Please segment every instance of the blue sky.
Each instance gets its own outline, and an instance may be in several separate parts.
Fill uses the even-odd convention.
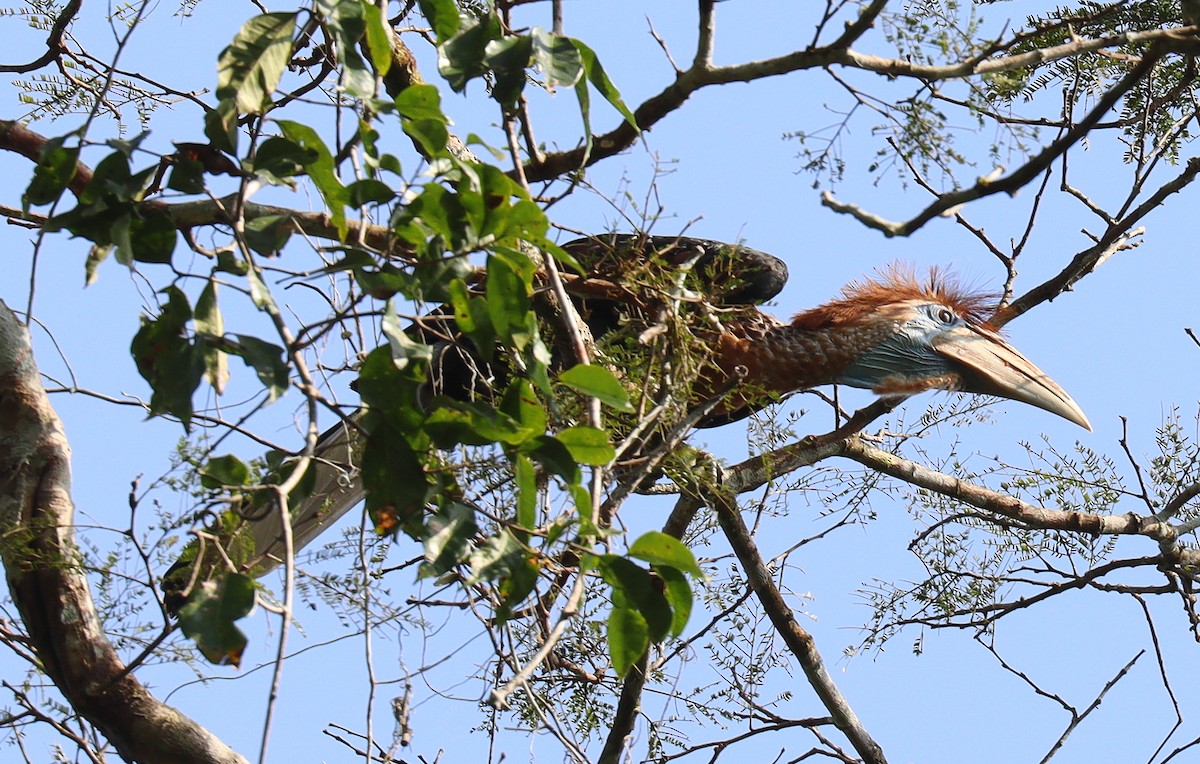
[[[890,175],[873,184],[859,158],[879,145],[869,118],[854,122],[844,140],[844,153],[856,163],[842,184],[814,188],[784,133],[834,124],[849,102],[821,71],[703,91],[647,134],[644,143],[588,173],[596,194],[576,193],[553,210],[554,220],[580,230],[608,230],[617,218],[601,197],[646,198],[656,163],[669,169],[654,185],[668,215],[653,230],[738,241],[786,258],[793,275],[773,310],[784,317],[833,296],[842,284],[893,261],[953,266],[973,282],[996,288],[1004,273],[974,238],[950,220],[936,220],[909,239],[890,240],[818,205],[822,189],[895,220],[909,216],[929,202],[925,192]],[[1046,438],[1065,451],[1077,440],[1121,462],[1121,416],[1128,418],[1130,451],[1145,461],[1155,454],[1154,431],[1177,406],[1186,431],[1195,436],[1200,351],[1182,330],[1196,325],[1195,189],[1187,189],[1148,219],[1140,248],[1118,254],[1073,291],[1009,326],[1012,342],[1072,393],[1096,427],[1091,434],[1033,408],[998,404],[991,423],[934,429],[920,444],[935,456],[954,444],[969,466],[982,469],[994,459],[1027,465],[1018,441]],[[1069,720],[1056,703],[1035,695],[962,632],[904,632],[881,652],[843,659],[842,649],[859,643],[868,612],[857,592],[873,580],[915,580],[923,571],[906,549],[914,525],[903,503],[875,499],[876,520],[842,530],[792,556],[786,581],[845,695],[893,762],[1039,761]],[[39,254],[36,316],[49,327],[81,386],[116,396],[148,396],[128,356],[128,343],[152,288],[114,262],[104,264],[98,284],[83,289],[83,242],[50,237]],[[1082,709],[1135,653],[1150,644],[1143,612],[1128,596],[1072,593],[1003,621],[996,640],[1006,661]],[[329,612],[303,612],[289,642],[299,653],[287,665],[271,752],[272,761],[344,761],[349,753],[321,732],[330,722],[361,730],[366,686],[361,637],[323,645],[346,631]],[[125,498],[134,477],[162,474],[180,427],[81,396],[54,397],[71,439],[80,523],[119,528],[129,522]],[[660,90],[673,76],[646,19],[681,62],[689,60],[695,36],[692,3],[568,2],[566,32],[591,44],[630,105]],[[438,642],[424,644],[414,632],[381,636],[375,644],[376,668],[384,679],[425,664],[465,642],[455,662],[431,673],[414,716],[413,758],[446,749],[444,761],[483,760],[486,737],[462,733],[484,719],[462,703],[437,700],[437,693],[474,700],[488,689],[478,680],[459,681],[491,648],[447,622]],[[176,667],[147,667],[142,680],[251,758],[256,754],[269,672],[253,668],[273,655],[278,620],[259,611],[250,624],[253,636],[243,670],[214,669],[204,685]],[[1153,654],[1146,654],[1072,737],[1055,762],[1138,761],[1147,759],[1174,721]],[[171,5],[157,6],[120,64],[186,89],[213,88],[216,54],[253,10],[209,1],[186,21],[170,16]],[[741,1],[718,4],[717,63],[730,63],[777,54],[806,43],[812,34],[802,3]],[[1052,192],[1020,269],[1019,293],[1056,271],[1089,242],[1079,229],[1097,226],[1080,205]],[[1150,602],[1167,667],[1186,717],[1200,700],[1190,676],[1197,649],[1177,600],[1163,596]],[[1100,200],[1122,192],[1130,173],[1115,142],[1101,137],[1072,159],[1073,184]],[[830,524],[803,492],[790,496],[787,515],[764,517],[760,541],[769,555]],[[971,205],[964,212],[1001,244],[1019,236],[1034,195],[1028,190]],[[0,297],[18,309],[28,300],[31,232],[10,225],[0,230],[8,256]],[[571,93],[533,99],[539,139],[573,146],[580,121]],[[446,99],[458,133],[476,132],[500,146],[495,111],[476,82],[465,98]],[[171,140],[200,138],[197,110],[182,104],[154,115],[150,145],[165,152]],[[769,693],[792,691],[779,710],[795,716],[824,714],[795,667],[772,680]],[[747,454],[746,431],[733,427],[703,433],[697,438],[731,461]],[[800,731],[758,741],[739,758],[766,761],[785,745],[793,757],[811,744]],[[555,742],[508,736],[508,760],[559,758]],[[781,405],[784,411],[814,410],[796,425],[800,434],[829,428],[820,404],[799,395]],[[15,207],[30,170],[25,160],[6,155],[5,203]],[[34,331],[40,365],[58,380],[68,373],[45,332]],[[97,15],[77,28],[97,56],[111,55],[111,40]],[[10,17],[0,22],[19,59],[41,38]],[[273,407],[276,437],[287,439],[299,398],[293,394]],[[712,681],[711,671],[697,653],[680,687]],[[637,522],[660,525],[670,504],[647,501]],[[1030,3],[994,3],[982,10],[1020,20]],[[921,396],[904,407],[908,421],[945,398]],[[385,741],[391,729],[384,686],[375,730]],[[1155,553],[1152,543],[1133,538],[1120,546],[1128,556]],[[548,7],[537,4],[522,17],[531,25],[549,26]],[[605,130],[617,117],[596,99],[594,122]],[[114,543],[113,533],[97,529],[85,538],[102,549]],[[159,491],[165,511],[183,510],[186,500]],[[65,133],[73,120],[34,125],[45,134]],[[15,677],[12,658],[0,653],[0,676]],[[18,116],[15,91],[8,87],[6,119]],[[391,555],[401,561],[416,552],[404,544]],[[880,53],[884,44],[876,34],[863,47]],[[404,593],[410,583],[401,572],[392,589]],[[649,698],[647,715],[670,712]],[[980,150],[991,135],[963,139]],[[909,647],[922,636],[924,653],[915,657]],[[880,92],[896,93],[908,86],[879,84]],[[1132,499],[1117,511],[1143,511]],[[1185,726],[1177,743],[1199,734]],[[871,396],[849,391],[855,406]],[[962,177],[990,172],[983,164]],[[692,729],[697,742],[713,732]],[[1053,113],[1050,101],[1033,106]]]

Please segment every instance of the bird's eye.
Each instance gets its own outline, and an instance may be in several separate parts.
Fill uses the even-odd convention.
[[[938,321],[947,325],[955,323],[957,319],[957,315],[950,309],[946,307],[940,307],[936,309],[935,316]]]

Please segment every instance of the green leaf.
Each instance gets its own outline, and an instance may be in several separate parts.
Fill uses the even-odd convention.
[[[287,365],[282,347],[250,335],[234,334],[237,342],[230,350],[244,359],[246,364],[254,369],[259,379],[267,389],[270,402],[274,401],[285,393],[289,385]]]
[[[178,238],[177,231],[173,222],[167,212],[154,208],[143,208],[138,214],[129,216],[128,245],[130,254],[134,261],[149,263],[170,263]]]
[[[348,229],[345,217],[345,207],[348,201],[348,193],[336,174],[333,157],[328,148],[313,128],[300,123],[288,120],[275,120],[285,137],[316,158],[305,163],[306,171],[322,196],[330,213],[331,220],[338,231],[340,239],[344,240]]]
[[[409,336],[396,310],[394,301],[390,300],[386,303],[382,324],[382,329],[388,340],[393,361],[397,369],[404,370],[412,363],[423,364],[431,360],[433,348]]]
[[[509,260],[494,254],[487,259],[487,279],[485,288],[488,310],[492,325],[502,341],[513,341],[513,328],[521,329],[525,327],[525,320],[530,310],[528,286],[522,274],[518,273]]]
[[[372,98],[375,88],[375,79],[359,52],[358,42],[366,36],[364,10],[368,4],[359,0],[316,0],[317,12],[324,18],[326,28],[337,42],[332,49],[336,54],[341,67],[340,87],[350,96],[363,99]]]
[[[223,337],[224,333],[223,317],[220,311],[217,300],[217,281],[209,280],[195,305],[194,325],[198,335],[219,338]],[[223,350],[206,342],[203,346],[206,379],[218,394],[222,394],[229,377],[227,353]]]
[[[588,426],[581,425],[568,428],[558,433],[557,438],[568,450],[576,461],[582,464],[597,466],[605,465],[615,458],[615,450],[609,442],[608,436],[604,431]]]
[[[435,399],[435,409],[426,419],[426,430],[435,443],[445,449],[461,444],[480,446],[501,443],[512,446],[522,446],[536,436],[541,436],[541,432],[522,425],[509,416],[486,405],[440,397]]]
[[[500,409],[526,430],[540,434],[544,433],[547,425],[547,417],[546,412],[528,380],[521,378],[517,378],[512,381],[505,392],[501,404]]]
[[[282,183],[287,179],[304,172],[305,167],[318,161],[321,157],[319,151],[311,147],[304,147],[286,138],[273,136],[264,140],[256,150],[249,170],[275,183]]]
[[[573,41],[560,35],[556,35],[536,26],[531,31],[533,62],[542,72],[545,86],[552,89],[559,86],[571,87],[581,80],[584,70],[580,53]]]
[[[235,626],[236,621],[248,615],[253,609],[255,601],[255,588],[253,579],[245,575],[229,573],[217,581],[203,581],[196,588],[178,614],[179,625],[184,634],[195,642],[202,655],[213,664],[239,666],[248,638]]]
[[[531,530],[536,528],[537,520],[538,490],[535,470],[532,461],[527,455],[518,453],[513,457],[513,468],[516,493],[516,520],[520,528]],[[527,540],[528,534],[522,534],[522,540]]]
[[[640,133],[634,114],[626,105],[622,99],[618,90],[608,77],[594,51],[581,41],[569,38],[571,42],[579,52],[581,62],[588,80],[596,89],[622,116],[633,129]]]
[[[510,532],[502,529],[472,551],[470,558],[471,572],[466,581],[466,585],[471,586],[478,583],[494,581],[510,575],[515,565],[524,560],[525,551]]]
[[[26,210],[32,205],[47,205],[57,200],[75,176],[80,152],[78,147],[67,148],[63,146],[63,138],[55,138],[47,141],[42,147],[39,153],[39,158],[32,177],[23,197],[23,202]]]
[[[243,25],[230,45],[221,52],[218,62],[218,85],[216,94],[219,99],[232,99],[238,112],[248,114],[261,114],[268,108],[270,96],[275,90],[291,55],[296,15],[293,11],[261,14],[249,20]]]
[[[485,48],[485,65],[493,73],[491,96],[505,108],[506,113],[512,113],[527,81],[527,69],[531,62],[533,54],[533,40],[527,35],[504,37],[490,41]]]
[[[408,440],[401,431],[389,423],[381,422],[372,427],[365,442],[361,467],[368,511],[380,532],[397,530],[397,526],[411,530],[411,520],[420,517],[429,493],[430,483],[423,464]]]
[[[151,385],[150,415],[170,414],[178,417],[186,429],[190,429],[190,422],[193,412],[192,397],[204,374],[205,367],[202,349],[189,340],[186,331],[192,312],[185,295],[177,287],[171,286],[162,291],[168,298],[156,318],[141,317],[141,326],[131,342],[131,352],[141,375]]]
[[[384,182],[369,178],[356,181],[346,187],[349,206],[357,208],[370,204],[387,204],[396,198],[396,193]]]
[[[385,76],[389,71],[392,61],[392,35],[388,26],[388,21],[383,12],[377,5],[367,2],[362,5],[363,20],[365,25],[365,38],[369,55],[373,65],[380,76]]]
[[[448,127],[449,119],[442,111],[440,104],[440,94],[435,86],[424,84],[417,84],[404,89],[395,99],[395,104],[402,118],[402,126],[406,134],[418,142],[426,156],[430,158],[440,155],[444,152],[449,135]]]
[[[504,35],[498,20],[493,14],[488,14],[477,22],[466,27],[450,38],[438,45],[438,71],[456,92],[464,92],[467,84],[471,79],[483,76],[487,69],[485,62],[488,44],[493,40],[499,39]]]
[[[501,581],[500,588],[501,601],[495,612],[495,618],[500,626],[512,617],[513,608],[523,602],[534,590],[538,580],[539,568],[526,554],[511,556],[509,564],[510,568],[507,574]]]
[[[263,215],[258,217],[247,219],[244,225],[244,234],[247,245],[254,251],[260,254],[271,256],[278,254],[285,246],[296,227],[295,223],[290,215]]]
[[[454,0],[417,0],[422,14],[429,22],[435,33],[438,44],[443,43],[458,32],[460,25],[460,17],[457,5]]]
[[[670,631],[673,619],[670,607],[658,581],[649,571],[624,557],[608,554],[599,557],[599,570],[604,580],[614,589],[614,610],[621,601],[634,605],[645,620],[650,638],[655,642],[662,641]]]
[[[449,505],[429,519],[428,526],[430,534],[424,541],[425,561],[418,568],[417,578],[435,578],[447,572],[465,559],[471,553],[473,538],[478,531],[472,508],[456,502]]]
[[[270,291],[255,270],[248,270],[246,274],[251,299],[255,306],[264,311],[272,309],[275,304],[274,299]]]
[[[182,155],[177,157],[168,177],[167,188],[187,194],[197,194],[205,192],[204,164],[198,160]]]
[[[216,107],[206,112],[204,119],[204,133],[214,147],[231,155],[237,155],[238,131],[238,119],[239,115],[236,102],[231,97],[219,101]]]
[[[649,646],[649,630],[644,617],[634,608],[614,606],[607,623],[607,636],[610,657],[617,674],[622,677],[626,675],[632,666],[639,660]]]
[[[666,566],[655,566],[655,572],[663,581],[665,588],[664,593],[672,612],[672,621],[670,629],[670,636],[677,637],[681,635],[687,624],[693,607],[693,593],[687,578],[677,568]]]
[[[628,412],[635,410],[629,400],[627,391],[610,371],[602,366],[589,364],[579,364],[559,374],[559,381],[580,393],[597,398],[603,403],[617,410]]]
[[[581,470],[568,449],[554,437],[546,435],[542,435],[531,439],[521,445],[521,451],[542,465],[544,469],[563,478],[569,485],[579,485],[582,475]],[[590,497],[587,502],[590,506]]]
[[[223,455],[211,459],[200,468],[199,473],[202,487],[210,489],[219,489],[229,486],[238,486],[249,485],[251,478],[251,472],[248,466],[240,459],[233,455]]]
[[[629,555],[658,566],[668,566],[701,579],[706,578],[703,570],[699,567],[691,550],[679,540],[672,536],[658,531],[649,531],[640,536],[629,549]]]

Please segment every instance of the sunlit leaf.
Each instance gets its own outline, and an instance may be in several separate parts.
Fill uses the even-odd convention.
[[[178,622],[183,633],[195,642],[202,655],[213,664],[239,666],[248,639],[234,623],[253,611],[256,595],[253,579],[244,575],[231,573],[224,576],[218,581],[201,581],[178,613]]]
[[[247,114],[260,114],[266,109],[291,55],[296,13],[292,12],[278,12],[259,15],[246,21],[229,46],[222,51],[218,60],[218,85],[216,94],[219,99],[231,99],[239,112]]]
[[[677,538],[658,531],[648,531],[640,536],[629,548],[629,555],[656,565],[669,566],[700,579],[706,578],[703,570],[699,567],[691,550]]]
[[[627,391],[610,371],[602,366],[591,364],[579,364],[559,374],[559,380],[564,384],[582,394],[592,396],[614,409],[629,412],[633,411]]]

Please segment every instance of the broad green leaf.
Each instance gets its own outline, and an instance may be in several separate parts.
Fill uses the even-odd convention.
[[[340,86],[350,96],[363,99],[372,98],[375,90],[375,79],[359,52],[359,43],[366,35],[364,12],[368,4],[359,0],[316,0],[317,11],[324,19],[326,28],[337,42],[333,49],[337,55],[341,70]]]
[[[540,435],[522,444],[521,451],[543,466],[546,470],[563,478],[569,485],[579,485],[582,474],[578,464],[564,445],[554,437],[546,435]],[[590,506],[590,497],[587,502]]]
[[[615,456],[615,451],[604,431],[589,426],[581,425],[568,428],[558,433],[557,438],[568,450],[576,461],[582,464],[600,466],[609,463]]]
[[[516,494],[516,520],[520,528],[532,530],[537,526],[537,509],[539,493],[537,486],[536,473],[531,459],[526,454],[516,454],[513,459],[513,466]],[[527,540],[528,534],[522,534],[522,540]]]
[[[274,183],[282,184],[290,178],[304,172],[306,167],[320,159],[319,151],[311,147],[303,147],[292,141],[278,136],[272,136],[264,140],[255,151],[252,164],[248,169]]]
[[[264,215],[245,220],[244,233],[246,243],[252,250],[260,254],[271,256],[278,254],[284,247],[292,234],[296,229],[296,224],[290,215]]]
[[[167,212],[154,208],[146,208],[128,217],[129,226],[127,230],[129,253],[134,261],[149,263],[170,263],[177,241],[178,235],[174,224]]]
[[[357,180],[346,187],[349,206],[357,208],[371,204],[387,204],[394,200],[397,194],[387,184],[375,179],[367,179]]]
[[[492,254],[487,260],[487,280],[485,288],[488,309],[491,322],[498,336],[503,340],[510,340],[513,335],[513,328],[525,328],[525,317],[529,314],[530,306],[527,281],[513,267],[509,260]]]
[[[455,0],[418,0],[421,12],[434,30],[438,44],[442,43],[457,33],[460,25],[460,16]]]
[[[438,397],[435,401],[436,409],[426,419],[426,430],[435,443],[443,448],[451,448],[460,444],[480,446],[501,443],[512,446],[523,446],[542,432],[521,425],[511,417],[486,405]]]
[[[634,410],[629,400],[627,391],[610,371],[602,366],[591,364],[579,364],[559,374],[559,381],[580,393],[594,397],[610,407],[621,411],[630,412]]]
[[[214,664],[239,666],[248,638],[235,626],[236,621],[248,615],[253,610],[256,595],[253,579],[245,575],[229,573],[217,581],[204,581],[198,585],[178,614],[179,625],[186,636],[194,641],[205,658]]]
[[[468,557],[471,551],[473,539],[478,530],[472,508],[458,503],[451,503],[440,512],[431,517],[428,522],[429,535],[424,542],[425,561],[418,568],[417,578],[435,578],[445,573]]]
[[[253,304],[261,310],[266,310],[270,309],[275,305],[273,296],[270,291],[260,278],[255,270],[249,270],[246,275],[250,294]]]
[[[497,580],[509,576],[515,565],[524,560],[525,551],[510,532],[502,529],[471,552],[469,564],[471,569],[465,585],[471,586],[478,583]]]
[[[645,619],[635,608],[614,606],[607,623],[607,635],[610,657],[618,676],[624,677],[633,665],[638,661],[649,646],[649,630]]]
[[[618,90],[608,77],[594,51],[584,43],[575,39],[570,40],[578,51],[583,68],[588,80],[596,89],[622,116],[632,128],[640,133],[635,116],[622,99]]]
[[[345,217],[345,207],[348,200],[348,193],[336,174],[333,156],[314,129],[307,125],[288,120],[275,120],[285,137],[316,158],[305,164],[306,171],[321,194],[330,213],[331,220],[339,233],[339,237],[344,240],[348,229]]]
[[[233,98],[226,98],[219,101],[216,106],[205,114],[204,121],[204,133],[214,147],[231,155],[237,155],[238,132],[238,120],[239,114],[236,102]]]
[[[394,301],[389,300],[386,305],[382,325],[382,329],[388,340],[393,361],[397,369],[404,370],[412,363],[423,364],[429,361],[432,356],[433,348],[409,336],[396,310]]]
[[[217,295],[217,281],[209,280],[197,301],[195,306],[194,325],[198,335],[219,338],[223,337],[224,333],[223,317],[218,306]],[[229,377],[227,353],[221,349],[204,343],[205,375],[209,383],[218,394],[222,394]]]
[[[381,422],[371,429],[364,446],[361,468],[368,510],[379,532],[393,532],[402,528],[411,533],[414,518],[419,519],[429,493],[430,483],[423,464],[403,433],[387,422]]]
[[[679,540],[672,536],[658,531],[649,531],[640,536],[629,549],[629,555],[658,566],[668,566],[701,579],[706,578],[703,570],[699,567],[691,550]]]
[[[269,105],[269,98],[275,90],[291,55],[296,13],[292,12],[278,12],[259,15],[249,20],[243,25],[230,45],[221,52],[218,62],[218,85],[216,94],[219,99],[232,99],[238,112],[248,114],[262,114]]]
[[[369,54],[373,65],[380,76],[385,76],[389,71],[392,61],[392,34],[388,26],[388,21],[383,12],[377,5],[367,2],[362,5],[363,20],[365,25],[365,38]]]
[[[693,606],[693,593],[687,578],[677,568],[666,566],[655,566],[655,571],[662,580],[665,587],[665,595],[672,610],[672,621],[669,636],[676,637],[680,636],[688,623]]]
[[[527,430],[540,434],[545,432],[547,424],[547,417],[546,412],[528,380],[521,378],[517,378],[512,381],[506,391],[501,403],[501,410]]]
[[[436,157],[444,152],[449,135],[448,126],[450,121],[441,110],[439,93],[436,87],[426,84],[417,84],[404,89],[395,99],[396,106],[402,117],[402,127],[409,136],[418,142],[428,158]]]
[[[531,63],[533,52],[533,41],[527,34],[503,37],[490,41],[485,48],[485,66],[492,71],[493,78],[491,92],[493,98],[502,105],[507,113],[512,113],[522,92],[527,79],[527,69]]]
[[[533,63],[542,71],[545,86],[552,89],[560,86],[571,87],[581,80],[584,70],[580,53],[573,41],[560,35],[557,35],[535,26],[531,31],[533,50]]]
[[[624,557],[608,554],[599,557],[599,570],[604,580],[614,589],[614,608],[621,599],[636,607],[645,620],[650,638],[656,643],[664,639],[670,631],[673,619],[670,607],[659,583],[649,571]]]
[[[204,176],[205,172],[203,163],[196,159],[183,155],[178,155],[171,169],[168,179],[167,188],[187,194],[196,194],[203,193],[205,188]]]
[[[471,79],[483,76],[487,69],[485,62],[488,43],[502,37],[503,33],[498,20],[494,14],[488,14],[476,23],[466,27],[438,46],[438,71],[456,92],[463,92]]]
[[[23,197],[24,206],[26,210],[33,205],[47,205],[57,200],[75,176],[80,152],[78,147],[70,148],[63,146],[63,138],[55,138],[47,141],[40,150],[39,158],[32,177]]]
[[[236,342],[233,352],[242,357],[246,364],[254,369],[259,379],[267,389],[270,401],[274,401],[284,394],[288,387],[288,368],[282,347],[250,335],[235,334]]]
[[[251,472],[248,466],[240,459],[233,455],[223,455],[211,459],[199,470],[199,474],[202,486],[209,489],[218,489],[228,486],[240,486],[250,484]]]
[[[513,608],[521,603],[533,592],[538,580],[539,568],[526,554],[512,556],[508,573],[501,581],[500,588],[501,601],[495,612],[495,618],[500,626],[512,616]]]
[[[150,415],[170,414],[179,418],[185,429],[189,429],[193,410],[192,397],[203,376],[205,367],[202,349],[187,337],[187,325],[193,315],[185,295],[176,287],[170,286],[162,291],[168,298],[156,318],[141,317],[141,326],[132,341],[131,350],[139,372],[152,388]]]

